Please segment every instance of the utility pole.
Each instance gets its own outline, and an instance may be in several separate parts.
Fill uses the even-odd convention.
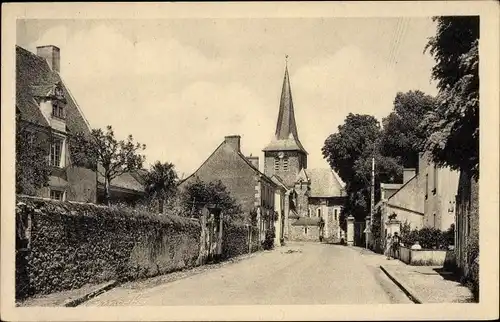
[[[374,209],[374,204],[375,198],[374,194],[375,186],[375,160],[373,156],[372,158],[372,162],[371,181],[371,198],[370,217],[370,225],[373,225]]]
[[[373,227],[374,207],[374,203],[375,177],[375,160],[373,156],[372,158],[372,162],[371,181],[371,195],[370,214],[370,218],[369,225],[370,233],[367,234],[367,238],[368,236],[373,236]],[[368,249],[368,238],[366,243]]]

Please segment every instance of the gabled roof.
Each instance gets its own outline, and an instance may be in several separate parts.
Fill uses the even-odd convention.
[[[135,176],[137,175],[136,173],[132,174],[133,173],[125,173],[119,176],[118,176],[112,180],[111,181],[111,188],[116,187],[114,188],[118,188],[130,190],[141,193],[144,192],[144,188],[143,183],[138,180]],[[100,175],[99,174],[98,179],[99,184],[104,184],[104,178]]]
[[[298,150],[306,154],[307,152],[302,145],[299,138],[294,112],[293,102],[289,78],[288,69],[286,66],[281,96],[278,116],[274,140],[262,151]]]
[[[16,105],[23,120],[42,126],[50,126],[49,122],[42,113],[35,97],[47,95],[57,85],[61,86],[66,103],[66,125],[68,130],[73,133],[79,132],[90,133],[90,126],[69,90],[58,73],[51,70],[46,60],[23,48],[16,46]]]
[[[296,211],[292,209],[290,209],[289,212],[288,218],[294,219],[299,218],[300,218],[300,217]]]
[[[292,223],[292,226],[319,226],[320,219],[316,217],[300,217],[296,222]]]
[[[339,197],[346,196],[346,193],[344,189],[345,185],[335,173],[333,170],[325,168],[318,168],[316,169],[305,169],[305,172],[310,180],[310,197]]]
[[[256,167],[255,167],[251,161],[247,159],[244,154],[239,151],[235,151],[238,156],[258,175],[263,179],[267,181],[272,184],[276,185],[276,183],[269,177],[263,173]],[[181,181],[179,184],[180,185],[182,184],[195,175],[203,166],[215,153],[218,150],[227,142],[223,141],[198,168],[190,175]]]
[[[309,182],[310,179],[309,178],[307,174],[305,169],[303,168],[302,168],[297,175],[297,177],[296,181],[298,182],[302,181],[303,182]]]

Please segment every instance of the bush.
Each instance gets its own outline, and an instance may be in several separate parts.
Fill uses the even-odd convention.
[[[266,250],[270,250],[274,248],[275,228],[274,230],[274,227],[271,229],[266,230],[265,239],[263,243],[263,248]]]
[[[442,231],[438,229],[434,228],[425,227],[419,230],[409,230],[409,227],[404,226],[401,230],[401,241],[405,246],[410,247],[418,241],[423,249],[447,249],[448,245],[454,245],[454,228],[451,228],[447,231]],[[451,239],[450,236],[453,236]]]

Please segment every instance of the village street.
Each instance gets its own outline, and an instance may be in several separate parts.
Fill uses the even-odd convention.
[[[309,304],[370,304],[413,303],[384,274],[375,263],[366,261],[357,250],[342,246],[313,243],[292,243],[287,246],[270,251],[257,254],[253,257],[233,263],[182,279],[148,288],[134,287],[134,284],[120,286],[83,304],[87,306],[144,305],[152,306],[159,305],[245,305],[260,304],[264,305]]]

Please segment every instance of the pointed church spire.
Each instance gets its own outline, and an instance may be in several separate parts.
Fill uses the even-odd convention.
[[[285,57],[285,71],[282,89],[277,122],[276,126],[275,137],[276,143],[281,142],[285,144],[287,149],[291,149],[295,146],[297,150],[300,150],[307,153],[303,147],[299,139],[297,127],[295,119],[293,103],[288,68],[288,54]]]
[[[292,134],[294,139],[298,139],[298,135],[297,130],[294,113],[293,102],[290,83],[289,78],[288,68],[287,64],[288,56],[286,56],[286,64],[282,90],[280,102],[279,111],[275,134],[277,139],[289,139]]]

